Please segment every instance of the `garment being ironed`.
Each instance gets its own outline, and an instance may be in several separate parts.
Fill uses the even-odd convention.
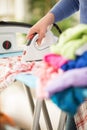
[[[67,17],[71,15],[77,11],[81,10],[80,11],[80,23],[87,23],[87,0],[61,0],[58,2],[57,3],[50,11],[51,12],[54,14],[55,18],[55,22],[60,21]]]

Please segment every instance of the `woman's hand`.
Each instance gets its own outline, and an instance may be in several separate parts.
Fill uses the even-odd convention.
[[[37,41],[38,44],[41,44],[42,39],[44,38],[47,31],[47,27],[52,24],[53,24],[54,20],[54,15],[51,13],[49,13],[47,14],[34,25],[33,25],[29,31],[29,33],[27,35],[27,39],[29,39],[33,34],[38,33],[39,35],[39,37]]]

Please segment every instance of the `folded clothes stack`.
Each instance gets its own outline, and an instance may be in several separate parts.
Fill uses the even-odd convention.
[[[43,57],[43,66],[41,66],[38,70],[37,76],[40,78],[38,78],[37,87],[37,96],[40,98],[51,98],[51,99],[59,108],[68,113],[72,115],[74,115],[77,111],[80,105],[86,100],[87,96],[87,53],[86,49],[84,48],[80,51],[82,52],[83,50],[83,53],[79,54],[77,53],[80,48],[86,44],[87,44],[87,25],[83,24],[80,24],[72,28],[70,28],[65,31],[60,35],[58,44],[53,44],[51,47],[51,53]]]

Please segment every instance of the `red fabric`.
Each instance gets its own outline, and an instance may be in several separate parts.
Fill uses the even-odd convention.
[[[77,128],[77,130],[87,130],[87,101],[86,101],[79,107],[78,111],[75,116],[75,121]]]

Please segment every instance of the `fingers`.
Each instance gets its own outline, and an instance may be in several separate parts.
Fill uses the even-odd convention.
[[[42,40],[45,36],[45,32],[46,34],[45,30],[44,33],[42,30],[39,34],[38,41],[37,39],[37,44],[40,45],[42,41]]]
[[[46,27],[41,27],[43,26],[37,27],[39,26],[33,26],[29,31],[29,32],[26,37],[27,39],[31,39],[31,38],[35,33],[39,34],[38,41],[37,39],[37,44],[40,45],[42,40],[45,36],[47,29]]]
[[[29,31],[26,37],[26,39],[31,39],[31,38],[34,34],[39,32],[39,30],[38,30],[33,27],[29,30]]]

